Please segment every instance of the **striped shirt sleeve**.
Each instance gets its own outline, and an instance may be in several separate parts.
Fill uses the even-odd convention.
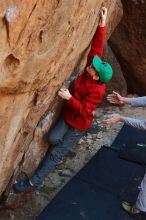
[[[131,100],[131,105],[136,107],[137,106],[146,106],[146,96],[141,97],[133,98]]]
[[[123,119],[124,123],[131,126],[139,129],[146,130],[146,119],[141,119],[143,120],[139,119],[136,119],[128,117],[123,117]]]

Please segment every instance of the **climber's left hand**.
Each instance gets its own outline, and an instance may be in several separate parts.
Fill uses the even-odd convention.
[[[62,98],[66,100],[69,100],[72,96],[69,91],[68,89],[60,89],[58,93],[58,95]]]

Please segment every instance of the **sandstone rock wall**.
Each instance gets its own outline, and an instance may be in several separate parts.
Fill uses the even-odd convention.
[[[109,63],[110,63],[113,69],[114,73],[112,79],[107,85],[107,88],[106,93],[108,94],[114,92],[112,91],[116,91],[120,93],[121,95],[126,96],[127,94],[127,84],[125,79],[123,75],[123,72],[119,63],[116,56],[115,55],[111,49],[109,45],[109,43],[108,42],[105,46],[105,52],[104,59]]]
[[[123,10],[124,12],[123,17],[120,23],[116,29],[114,33],[110,39],[110,44],[120,63],[126,79],[128,86],[129,93],[130,92],[135,93],[141,95],[146,95],[146,39],[146,1],[144,0],[127,0],[129,1],[122,0],[123,6]]]
[[[60,100],[57,96],[57,92],[64,81],[70,76],[79,60],[81,60],[82,54],[89,45],[98,24],[98,16],[100,8],[103,3],[108,7],[109,11],[108,18],[109,28],[107,32],[109,36],[119,21],[121,14],[121,7],[120,0],[109,0],[105,1],[101,0],[36,0],[5,0],[0,2],[0,65],[1,69],[0,74],[0,139],[0,195],[5,189],[9,182],[12,182],[21,170],[27,174],[32,173],[44,155],[47,149],[47,143],[42,144],[41,138],[48,128],[50,127],[58,109],[58,104]],[[46,117],[42,122],[45,115]]]

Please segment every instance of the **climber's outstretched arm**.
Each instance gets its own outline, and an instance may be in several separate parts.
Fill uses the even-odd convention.
[[[88,56],[87,62],[87,66],[90,65],[91,65],[92,61],[94,56],[97,55],[101,58],[103,54],[104,44],[105,28],[107,16],[107,8],[103,7],[102,7],[100,11],[99,18],[99,25],[98,25],[96,33],[94,35],[91,46],[91,49]]]

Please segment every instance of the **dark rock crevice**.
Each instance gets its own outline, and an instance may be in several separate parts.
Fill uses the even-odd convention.
[[[131,1],[133,0],[126,1],[122,0],[124,14],[122,19],[120,23],[115,30],[111,37],[109,41],[111,47],[114,52],[115,53],[118,60],[124,73],[125,78],[127,82],[128,90],[129,93],[135,93],[139,95],[145,95],[146,93],[146,82],[145,78],[146,66],[146,49],[145,51],[146,45],[146,12],[146,1]]]

